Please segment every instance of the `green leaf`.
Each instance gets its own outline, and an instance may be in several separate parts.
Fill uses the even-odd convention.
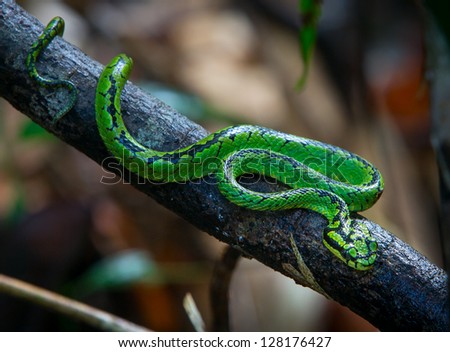
[[[146,83],[141,85],[142,88],[154,96],[184,115],[195,121],[221,121],[230,124],[237,124],[242,123],[242,120],[218,109],[210,105],[199,97],[164,85],[159,83],[151,82]]]
[[[74,283],[72,291],[75,296],[85,296],[97,291],[126,286],[146,279],[152,282],[161,282],[162,280],[160,273],[149,255],[142,251],[136,250],[130,250],[115,254],[102,260],[93,266],[78,280]]]
[[[317,26],[321,11],[322,0],[299,0],[298,7],[301,18],[301,24],[298,35],[299,37],[299,41],[300,55],[303,61],[303,71],[296,85],[296,89],[299,90],[303,89],[307,79],[317,36]]]
[[[21,130],[20,131],[19,136],[21,139],[28,140],[32,139],[39,138],[50,140],[54,140],[54,137],[47,131],[42,127],[31,120],[26,120]]]
[[[107,290],[127,287],[137,283],[144,283],[150,285],[159,285],[169,283],[191,283],[205,279],[205,275],[209,273],[208,266],[203,263],[169,263],[159,264],[153,261],[149,254],[142,250],[137,249],[120,252],[105,258],[94,265],[75,282],[65,289],[70,295],[77,298],[85,296],[101,290]]]

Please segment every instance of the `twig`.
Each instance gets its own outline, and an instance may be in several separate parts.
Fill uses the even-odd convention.
[[[205,330],[205,325],[204,321],[192,296],[190,293],[187,293],[184,298],[183,301],[183,306],[196,332],[204,332]]]
[[[212,331],[230,331],[229,318],[229,294],[231,278],[238,262],[242,255],[241,252],[231,247],[227,247],[220,261],[216,263],[212,277],[210,292],[211,309],[213,318]]]
[[[16,279],[0,274],[0,291],[15,297],[20,298],[47,308],[68,316],[68,317],[79,320],[101,330],[110,331],[150,331],[145,328],[103,311],[44,289]]]

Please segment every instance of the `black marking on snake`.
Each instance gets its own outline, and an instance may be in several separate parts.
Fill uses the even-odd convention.
[[[132,153],[136,153],[145,151],[145,149],[144,149],[131,141],[130,141],[126,135],[125,131],[122,131],[119,137],[116,137],[117,140],[126,147],[126,149],[130,150]]]
[[[105,99],[109,93],[109,100],[108,105],[106,110],[111,117],[112,121],[112,124],[114,128],[118,128],[119,127],[117,115],[119,114],[114,104],[114,98],[117,93],[116,81],[112,76],[109,81],[110,83],[110,87],[108,90],[108,94],[105,94]]]
[[[336,230],[335,229],[333,230],[328,229],[324,230],[326,231],[326,241],[329,246],[338,251],[339,251],[342,249],[338,242],[332,237],[327,235],[330,232],[334,232],[337,234],[345,241],[345,240],[342,234]]]
[[[213,138],[205,144],[200,145],[195,145],[191,146],[188,150],[178,153],[168,152],[162,152],[161,151],[162,155],[154,156],[147,159],[149,164],[150,164],[161,159],[172,163],[177,164],[182,156],[187,155],[193,160],[197,153],[201,153],[208,149],[213,145],[217,143],[221,145],[224,143],[220,141],[221,135],[216,133]]]

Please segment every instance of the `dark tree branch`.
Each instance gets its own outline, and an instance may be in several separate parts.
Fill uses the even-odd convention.
[[[443,251],[444,267],[448,273],[450,269],[450,149],[450,38],[450,22],[447,20],[450,13],[450,3],[432,0],[424,1],[427,11],[427,40],[426,40],[428,59],[428,76],[431,90],[431,118],[432,124],[431,137],[431,141],[436,154],[439,173],[440,197],[440,235]],[[450,296],[447,296],[448,302],[447,306],[450,310]],[[447,329],[450,330],[450,324]]]
[[[238,249],[250,258],[254,258],[277,271],[295,279],[297,283],[314,288],[353,310],[382,330],[444,330],[448,327],[447,302],[447,277],[444,271],[431,263],[423,256],[406,244],[377,225],[367,220],[363,220],[379,243],[379,256],[373,270],[361,272],[350,269],[333,256],[323,245],[321,239],[326,220],[318,214],[303,210],[271,212],[255,212],[235,206],[222,197],[211,178],[185,184],[151,185],[130,175],[132,184],[204,231]],[[20,111],[51,132],[100,164],[109,156],[97,132],[94,113],[94,97],[96,85],[102,66],[62,39],[55,39],[50,48],[41,57],[38,69],[43,75],[54,77],[68,77],[78,87],[79,95],[75,107],[58,123],[52,125],[50,117],[64,104],[65,92],[50,92],[38,86],[28,78],[24,63],[27,50],[42,30],[43,26],[11,0],[3,0],[1,4],[0,29],[0,94]],[[127,84],[123,96],[123,106],[124,118],[131,132],[143,143],[153,148],[163,150],[175,149],[194,142],[207,134],[204,130],[156,99],[147,95],[132,84]],[[298,261],[291,240],[295,242],[302,260]]]

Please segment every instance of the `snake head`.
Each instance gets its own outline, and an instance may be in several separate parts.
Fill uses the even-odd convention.
[[[371,234],[365,224],[357,220],[352,220],[350,229],[348,234],[342,233],[338,230],[334,229],[329,229],[325,230],[323,241],[326,247],[341,260],[354,269],[363,271],[371,269],[376,259],[376,254],[378,246],[377,242]]]

